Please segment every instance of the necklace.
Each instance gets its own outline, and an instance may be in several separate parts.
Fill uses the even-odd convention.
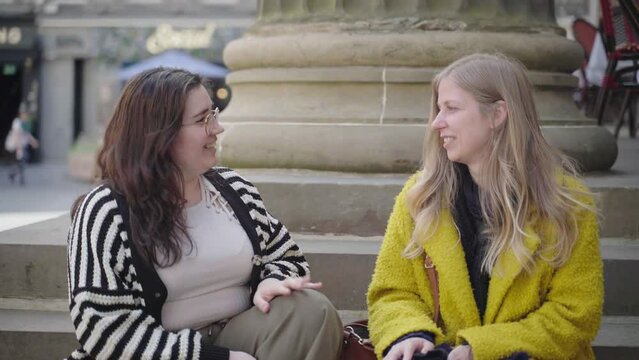
[[[227,216],[230,221],[239,222],[235,214],[230,205],[217,189],[213,186],[208,186],[203,178],[204,177],[200,177],[200,187],[202,194],[202,199],[208,209],[213,208],[218,214],[223,213]]]

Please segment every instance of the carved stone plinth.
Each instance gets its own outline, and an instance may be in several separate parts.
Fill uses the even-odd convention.
[[[381,172],[408,172],[418,167],[428,113],[432,77],[442,68],[459,57],[476,52],[500,52],[517,58],[528,67],[531,80],[536,87],[537,103],[545,131],[551,142],[578,160],[586,171],[609,169],[617,157],[616,141],[607,131],[582,115],[574,105],[571,95],[577,83],[570,73],[579,66],[582,56],[580,45],[567,39],[555,22],[552,1],[370,0],[272,0],[259,1],[259,20],[242,38],[229,44],[224,53],[225,62],[233,71],[227,79],[233,90],[233,99],[221,117],[227,129],[222,139],[222,160],[227,165],[241,167],[304,168],[343,171]]]

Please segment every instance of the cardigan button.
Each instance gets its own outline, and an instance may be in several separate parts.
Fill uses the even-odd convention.
[[[160,298],[161,294],[158,292],[157,292],[154,294],[155,298]]]

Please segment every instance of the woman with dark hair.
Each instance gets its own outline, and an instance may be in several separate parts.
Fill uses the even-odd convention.
[[[223,130],[218,121],[218,109],[212,109],[212,102],[200,77],[183,70],[158,68],[141,73],[126,85],[106,130],[103,146],[98,156],[102,183],[75,203],[68,239],[68,274],[71,317],[81,346],[68,359],[229,359],[233,360],[270,359],[337,359],[341,345],[341,321],[329,300],[316,290],[322,283],[311,282],[308,264],[298,246],[292,241],[286,228],[266,210],[257,189],[233,170],[217,167],[216,143]]]
[[[368,293],[370,332],[378,357],[386,360],[411,359],[415,353],[449,353],[448,360],[549,359],[595,359],[591,344],[597,332],[601,318],[603,298],[602,262],[599,251],[598,225],[592,195],[579,178],[571,162],[550,145],[543,136],[531,86],[524,67],[519,62],[501,55],[475,54],[459,59],[441,71],[433,80],[429,129],[425,136],[422,170],[410,178],[396,200]],[[438,286],[430,287],[426,268],[436,268]]]

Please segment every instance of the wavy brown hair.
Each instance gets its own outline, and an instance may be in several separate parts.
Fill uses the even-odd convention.
[[[495,130],[490,146],[490,153],[480,175],[486,187],[480,189],[480,202],[486,225],[485,233],[490,242],[482,265],[483,271],[491,274],[501,253],[512,250],[517,259],[528,272],[533,270],[535,257],[541,256],[554,267],[559,267],[568,260],[578,235],[577,218],[583,211],[596,211],[590,200],[592,195],[579,181],[573,162],[548,143],[543,135],[534,100],[532,83],[528,80],[523,64],[502,55],[474,54],[457,60],[439,73],[433,81],[430,122],[434,121],[439,111],[437,103],[439,85],[443,79],[448,79],[472,95],[486,114],[497,101],[504,101],[507,106],[507,120]],[[404,252],[404,256],[411,258],[423,253],[423,242],[429,241],[438,224],[443,211],[451,208],[459,187],[454,163],[448,159],[437,132],[429,129],[425,136],[422,171],[416,183],[408,192],[408,205],[416,226],[411,240]],[[525,247],[524,238],[529,235],[524,230],[525,224],[541,220],[551,228],[547,231],[538,227],[544,244],[541,253],[533,254]]]
[[[181,258],[183,245],[180,241],[181,235],[188,241],[188,247],[193,245],[187,233],[183,211],[185,203],[182,192],[184,182],[180,169],[172,159],[169,150],[181,127],[186,100],[190,91],[204,83],[198,75],[180,69],[157,68],[139,74],[127,83],[119,99],[104,136],[104,142],[97,159],[102,182],[124,196],[129,206],[130,225],[134,244],[148,262],[164,267],[172,265]]]

